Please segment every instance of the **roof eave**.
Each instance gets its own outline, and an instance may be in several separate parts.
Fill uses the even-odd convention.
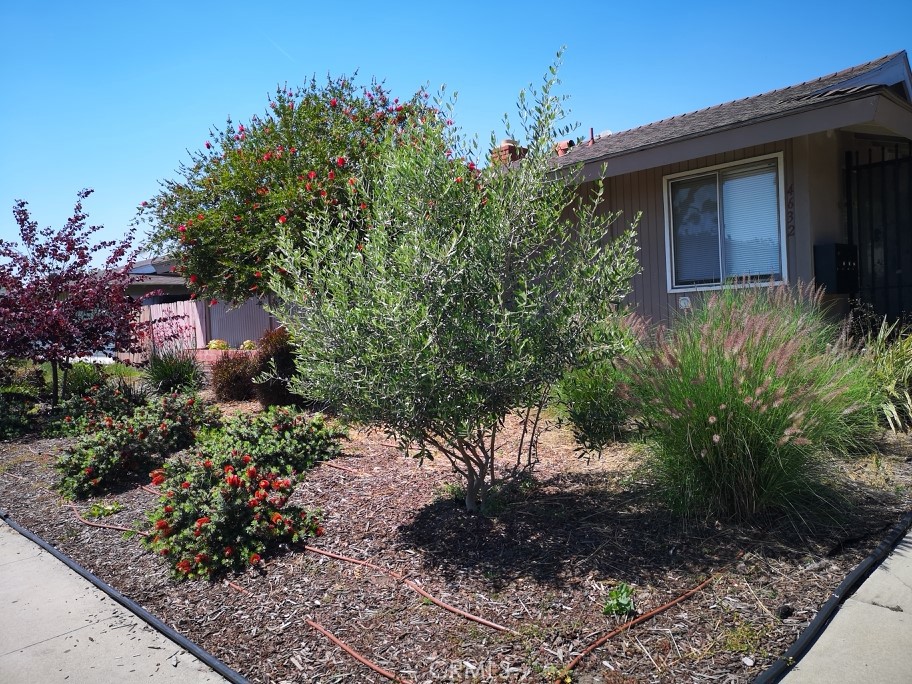
[[[906,137],[912,137],[903,131],[912,126],[912,107],[885,89],[829,103],[815,103],[804,108],[746,122],[735,123],[706,131],[646,145],[631,150],[610,154],[584,162],[579,173],[581,182],[610,177],[744,148],[829,130],[833,130],[866,123],[880,124]]]

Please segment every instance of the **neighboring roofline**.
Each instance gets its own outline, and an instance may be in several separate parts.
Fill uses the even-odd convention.
[[[869,90],[845,96],[837,100],[816,101],[805,107],[756,119],[746,123],[733,123],[721,127],[602,156],[598,158],[578,163],[579,183],[597,179],[616,176],[665,165],[824,131],[871,123],[878,124],[904,137],[912,139],[912,106],[898,97],[885,86],[874,91]]]

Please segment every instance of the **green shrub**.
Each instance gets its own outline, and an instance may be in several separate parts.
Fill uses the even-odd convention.
[[[207,349],[212,350],[228,350],[231,348],[228,342],[224,340],[220,339],[214,339],[209,341],[207,345]]]
[[[11,440],[29,432],[35,428],[33,409],[35,404],[35,399],[27,393],[18,391],[16,387],[8,387],[0,390],[0,441]]]
[[[84,497],[112,484],[131,473],[139,472],[160,461],[165,455],[186,448],[194,443],[195,435],[200,428],[217,423],[217,412],[192,396],[173,393],[159,398],[138,408],[126,419],[117,419],[107,415],[91,427],[92,431],[83,434],[75,444],[67,448],[56,464],[61,477],[58,487],[64,495],[71,497]]]
[[[61,392],[62,399],[74,396],[82,396],[89,388],[105,383],[106,379],[105,373],[99,366],[91,363],[81,362],[77,362],[67,369],[64,370],[64,380]]]
[[[612,443],[622,438],[630,416],[630,401],[617,390],[626,377],[611,361],[569,371],[562,379],[557,389],[558,400],[570,423],[574,438],[583,453],[599,453]]]
[[[889,324],[883,319],[875,332],[869,331],[864,341],[863,352],[870,362],[873,380],[884,395],[880,408],[882,421],[893,430],[908,430],[912,425],[912,347],[912,331],[895,323]]]
[[[143,377],[146,383],[156,392],[163,394],[171,393],[177,391],[194,391],[203,387],[205,383],[205,375],[201,365],[192,352],[187,350],[175,350],[152,353],[143,371]]]
[[[251,340],[244,340],[238,348],[245,351],[253,351],[257,349],[257,343]]]
[[[303,414],[283,408],[274,408],[252,418],[240,416],[230,421],[223,430],[213,432],[202,442],[195,458],[190,461],[173,460],[151,473],[152,479],[165,493],[150,517],[154,533],[143,541],[147,548],[168,558],[175,578],[208,578],[224,570],[238,570],[258,563],[271,546],[278,542],[293,543],[324,533],[315,512],[287,504],[302,471],[320,460],[339,454],[338,432],[327,428],[319,415],[310,420]]]
[[[669,332],[660,331],[653,345],[632,356],[629,369],[630,387],[653,452],[649,464],[674,507],[685,512],[702,512],[744,518],[775,509],[790,510],[807,495],[813,497],[826,470],[825,454],[848,455],[869,448],[877,432],[876,409],[880,401],[866,361],[843,342],[820,309],[820,294],[811,288],[781,287],[727,287],[689,314],[677,319]]]
[[[246,354],[235,354],[225,353],[211,367],[211,386],[217,399],[222,401],[247,400],[253,397],[254,389],[252,380],[255,368],[255,362]]]
[[[285,328],[265,332],[257,344],[257,352],[254,364],[254,376],[257,380],[254,385],[254,391],[257,399],[264,408],[271,406],[288,406],[298,402],[302,399],[289,391],[289,384],[294,374],[294,347],[289,334]]]

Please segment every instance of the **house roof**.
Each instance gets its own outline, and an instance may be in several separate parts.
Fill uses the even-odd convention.
[[[590,145],[585,142],[572,148],[564,155],[554,160],[559,167],[581,163],[587,164],[651,147],[732,129],[746,125],[789,115],[882,91],[887,88],[907,102],[912,100],[912,78],[906,53],[902,51],[810,81],[669,118],[628,130],[598,137]]]

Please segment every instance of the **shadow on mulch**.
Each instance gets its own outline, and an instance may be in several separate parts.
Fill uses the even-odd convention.
[[[532,488],[502,494],[492,515],[468,515],[459,501],[441,499],[419,510],[412,522],[399,528],[400,543],[424,551],[424,565],[450,580],[469,572],[483,575],[495,591],[522,577],[554,588],[594,578],[614,578],[640,585],[647,584],[670,572],[701,576],[737,560],[741,553],[749,551],[768,557],[834,556],[847,548],[884,532],[902,515],[899,501],[879,491],[856,486],[843,492],[841,516],[805,516],[797,526],[794,517],[766,520],[755,526],[715,521],[686,521],[660,504],[647,484],[633,484],[620,490],[602,474],[566,473],[535,484]]]

